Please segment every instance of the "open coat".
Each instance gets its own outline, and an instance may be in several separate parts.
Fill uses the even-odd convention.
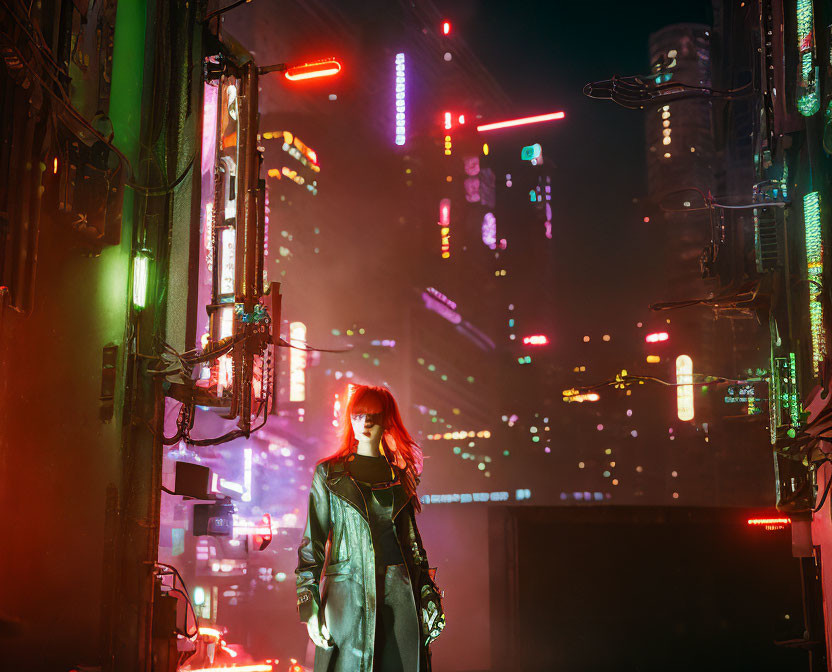
[[[307,524],[298,552],[297,584],[299,616],[304,623],[315,613],[323,611],[323,618],[335,642],[335,647],[316,650],[314,672],[373,672],[376,617],[376,574],[374,550],[367,506],[363,494],[347,470],[343,459],[332,458],[317,465],[310,488]],[[431,583],[428,562],[416,523],[414,506],[401,486],[394,489],[393,516],[396,532],[409,577],[414,609],[419,623],[419,642],[400,642],[399,648],[418,651],[419,672],[430,672],[430,653],[422,632],[419,587],[426,582]]]

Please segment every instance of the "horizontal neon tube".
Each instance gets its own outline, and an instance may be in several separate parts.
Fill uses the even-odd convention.
[[[537,123],[554,120],[565,119],[565,113],[562,111],[558,112],[534,116],[477,126],[477,131],[482,132],[499,129]]]
[[[791,520],[788,518],[752,518],[747,521],[748,525],[781,525],[790,524]]]
[[[341,71],[342,67],[340,62],[334,59],[330,59],[301,65],[288,68],[284,74],[285,78],[291,81],[296,81],[335,75]]]
[[[255,665],[235,666],[212,667],[206,668],[192,669],[188,672],[210,672],[216,670],[232,670],[235,672],[273,672],[273,665],[269,664],[253,664]]]

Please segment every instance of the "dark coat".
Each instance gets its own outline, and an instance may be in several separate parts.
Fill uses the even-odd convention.
[[[363,494],[347,470],[343,459],[331,459],[317,465],[310,488],[307,524],[298,552],[297,583],[299,616],[304,623],[324,607],[325,621],[336,643],[336,648],[316,649],[315,672],[333,672],[343,670],[351,672],[372,672],[373,668],[376,615],[376,579],[375,560],[369,516]],[[396,532],[409,577],[414,609],[419,621],[419,643],[401,642],[400,649],[418,646],[419,672],[430,672],[430,652],[422,633],[419,588],[425,582],[431,582],[428,562],[416,523],[413,503],[407,496],[402,486],[394,489],[393,516]],[[324,576],[323,590],[320,582]]]

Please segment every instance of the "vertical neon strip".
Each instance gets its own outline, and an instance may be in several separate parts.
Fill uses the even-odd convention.
[[[445,198],[440,200],[439,219],[438,223],[440,227],[441,241],[441,256],[444,260],[450,257],[450,209],[451,203],[450,199]]]
[[[253,457],[252,448],[244,448],[244,490],[242,496],[242,501],[247,502],[251,501],[252,497],[252,477]]]
[[[826,336],[823,323],[823,304],[818,300],[823,283],[823,251],[819,192],[812,192],[805,195],[803,201],[805,236],[807,275],[809,283],[808,292],[813,368],[816,375],[819,371],[819,367],[826,354]]]
[[[811,116],[819,110],[820,102],[818,88],[818,69],[815,57],[815,32],[813,8],[813,0],[797,0],[797,32],[799,59],[798,83],[797,87],[798,93],[797,105],[799,112],[805,116]]]
[[[796,367],[796,356],[794,352],[789,352],[789,385],[788,390],[790,418],[792,427],[796,429],[800,427],[800,403],[798,397]]]
[[[395,144],[401,146],[405,144],[406,138],[405,83],[405,57],[404,53],[398,53],[395,57],[395,131]]]
[[[686,355],[679,355],[676,360],[677,405],[677,415],[680,420],[685,421],[693,420],[694,416],[693,382],[692,359]]]
[[[290,401],[295,402],[300,402],[305,401],[305,373],[307,362],[307,354],[305,351],[307,340],[307,330],[306,325],[302,322],[292,322],[289,327],[290,331],[290,345],[295,346],[290,349]]]

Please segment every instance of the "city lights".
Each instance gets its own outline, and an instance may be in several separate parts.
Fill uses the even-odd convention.
[[[463,430],[459,431],[447,432],[443,433],[429,434],[425,437],[429,440],[460,440],[468,438],[491,438],[492,434],[490,430],[481,430],[477,431],[473,430]]]
[[[666,332],[659,332],[646,335],[645,340],[648,343],[655,343],[667,341],[669,338],[669,334]]]
[[[819,373],[820,365],[826,354],[826,335],[823,322],[823,305],[820,299],[821,289],[823,285],[823,253],[820,202],[819,192],[815,191],[804,195],[803,203],[807,273],[809,282],[808,291],[813,366],[815,374]]]
[[[442,31],[443,35],[449,35],[451,30],[451,26],[450,22],[446,21],[442,23]]]
[[[334,58],[330,58],[304,64],[287,68],[284,75],[287,80],[296,81],[332,76],[337,74],[341,71],[342,67],[341,63]]]
[[[292,322],[289,327],[290,333],[290,373],[290,401],[295,402],[305,401],[307,352],[305,352],[307,335],[306,325],[302,322]]]
[[[528,345],[545,345],[549,343],[549,340],[547,336],[542,334],[538,334],[534,335],[530,335],[523,338],[523,344]]]
[[[495,122],[477,126],[477,132],[484,132],[506,128],[563,119],[565,118],[565,113],[562,111],[552,113],[527,117],[499,122]]]
[[[680,420],[685,421],[693,420],[694,416],[693,379],[693,372],[692,359],[687,355],[679,355],[676,360],[677,409],[677,415]]]
[[[138,310],[142,310],[146,305],[150,258],[147,250],[141,250],[135,255],[133,263],[133,301],[134,307]]]
[[[395,57],[395,144],[401,146],[405,144],[406,138],[405,87],[405,57],[404,53],[398,53]]]

